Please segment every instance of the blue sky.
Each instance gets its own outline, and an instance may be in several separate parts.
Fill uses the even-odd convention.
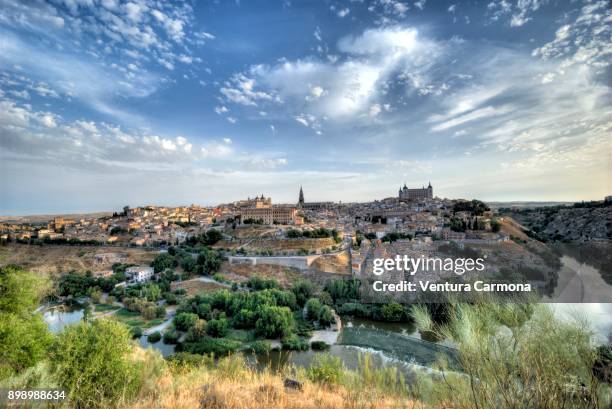
[[[217,204],[263,193],[280,202],[295,202],[301,184],[308,200],[365,201],[394,195],[399,185],[420,186],[431,181],[436,195],[491,200],[596,200],[612,192],[612,161],[610,83],[612,13],[606,1],[398,1],[242,1],[192,2],[92,0],[21,1],[0,0],[0,214],[111,210],[127,204]]]

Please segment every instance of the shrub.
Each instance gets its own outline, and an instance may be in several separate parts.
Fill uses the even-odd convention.
[[[130,330],[132,335],[132,338],[136,339],[141,337],[143,334],[142,328],[137,326],[136,327],[132,327]]]
[[[198,354],[194,354],[187,352],[178,352],[173,354],[166,357],[166,360],[173,366],[177,368],[191,369],[203,366],[213,366],[214,364],[210,357]]]
[[[307,376],[310,381],[326,385],[331,385],[338,384],[341,380],[344,370],[343,364],[340,358],[327,354],[317,354],[306,372]]]
[[[261,336],[268,338],[275,338],[285,336],[291,333],[294,327],[294,320],[290,309],[286,307],[268,306],[264,306],[259,309],[258,314],[259,317],[255,324],[256,333]]]
[[[160,273],[166,270],[166,269],[170,269],[178,265],[174,257],[167,253],[163,253],[156,256],[151,265],[154,269],[155,273]]]
[[[291,335],[284,337],[281,342],[282,348],[286,350],[290,350],[305,351],[309,349],[309,345],[308,342],[302,339],[295,334],[291,334]]]
[[[51,350],[50,358],[52,369],[61,385],[67,392],[73,406],[81,408],[94,408],[111,407],[121,400],[133,397],[141,380],[137,367],[130,361],[129,356],[131,349],[131,335],[128,329],[123,324],[113,321],[100,319],[89,322],[83,321],[77,324],[67,327],[57,338]]]
[[[314,350],[326,350],[330,348],[330,345],[323,341],[315,341],[311,342],[311,348]]]
[[[428,392],[421,388],[425,397],[434,404],[452,402],[457,407],[473,407],[488,408],[494,401],[496,407],[503,409],[523,407],[552,409],[572,407],[610,407],[610,390],[594,377],[592,371],[597,354],[591,342],[590,330],[584,321],[560,321],[548,305],[541,304],[535,305],[530,318],[520,326],[509,328],[504,323],[517,323],[523,321],[527,309],[523,304],[480,302],[474,304],[454,304],[447,324],[432,325],[433,320],[422,316],[425,310],[416,308],[420,329],[431,330],[453,342],[458,348],[457,362],[465,374],[460,375],[450,371],[445,374],[445,382],[430,384]],[[437,366],[445,371],[452,362],[440,360]],[[598,402],[598,406],[586,403]],[[429,322],[429,328],[423,326]]]
[[[312,298],[307,301],[305,306],[306,310],[306,318],[312,321],[318,320],[320,311],[321,311],[322,306],[319,300],[315,298]]]
[[[212,354],[217,357],[226,356],[236,351],[240,347],[241,343],[237,341],[234,341],[221,338],[214,338],[206,337],[196,342],[186,342],[181,346],[183,351],[199,354]]]
[[[256,340],[247,345],[245,348],[246,351],[250,351],[256,354],[263,354],[267,353],[271,351],[271,345],[269,341],[263,340]]]
[[[228,328],[228,322],[226,318],[222,318],[218,319],[209,320],[206,324],[205,329],[207,334],[213,337],[223,337],[227,334]]]
[[[164,318],[166,315],[166,308],[162,305],[155,307],[155,317],[158,318]]]
[[[351,315],[356,317],[367,318],[371,317],[371,311],[369,307],[365,305],[358,303],[344,303],[337,310],[339,314],[344,315]]]
[[[307,280],[300,280],[295,283],[291,289],[291,290],[295,295],[297,304],[300,306],[304,306],[307,300],[311,298],[314,292],[313,286],[311,282]]]
[[[149,343],[155,343],[161,340],[162,336],[161,336],[160,332],[156,331],[148,335],[147,339]]]
[[[176,315],[173,320],[175,326],[177,330],[182,331],[187,331],[191,327],[197,322],[199,318],[197,314],[184,312]]]
[[[168,331],[163,334],[162,340],[163,339],[163,344],[175,344],[177,343],[179,338],[179,334],[175,331]]]
[[[45,357],[48,349],[52,342],[52,338],[40,314],[33,314],[41,298],[49,287],[49,282],[36,275],[14,266],[0,267],[0,379],[8,377],[19,371],[33,366]]]
[[[250,289],[257,291],[266,289],[270,289],[274,288],[278,289],[280,287],[277,281],[273,279],[265,279],[258,276],[253,276],[246,282],[246,286]]]
[[[381,307],[381,314],[382,318],[386,321],[396,322],[401,321],[404,317],[404,309],[402,305],[396,302],[391,302],[386,304]]]
[[[335,319],[334,317],[333,310],[328,306],[325,305],[321,307],[321,308],[318,315],[318,321],[320,325],[326,327],[330,325],[335,323]]]

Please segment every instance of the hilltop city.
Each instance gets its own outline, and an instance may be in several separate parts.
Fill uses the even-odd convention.
[[[74,218],[54,217],[46,223],[0,223],[0,240],[28,241],[34,239],[50,242],[86,243],[119,246],[160,246],[178,244],[211,228],[221,230],[228,225],[235,229],[247,225],[272,225],[278,228],[277,235],[281,236],[296,227],[307,231],[322,227],[335,230],[347,237],[356,237],[356,231],[381,239],[388,234],[395,233],[413,237],[436,237],[455,240],[476,239],[491,241],[508,239],[504,235],[492,231],[493,213],[487,209],[474,216],[468,211],[450,212],[456,204],[466,201],[437,198],[433,194],[431,182],[427,187],[415,188],[401,187],[397,196],[365,203],[310,202],[305,200],[305,195],[301,186],[296,204],[274,204],[271,197],[259,196],[211,207],[195,206],[167,207],[150,205],[135,207],[126,206],[120,211],[107,216]]]

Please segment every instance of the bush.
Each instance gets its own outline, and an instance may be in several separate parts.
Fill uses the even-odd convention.
[[[435,406],[443,402],[452,402],[457,407],[473,407],[488,408],[494,401],[496,407],[503,409],[530,407],[556,409],[572,407],[610,407],[610,389],[594,378],[592,371],[597,355],[592,343],[590,330],[584,321],[568,321],[557,318],[549,306],[542,304],[534,305],[532,316],[520,326],[509,329],[504,323],[517,323],[523,321],[526,311],[532,310],[523,304],[480,302],[472,304],[453,304],[447,325],[432,325],[433,320],[426,316],[425,308],[415,308],[419,329],[433,331],[440,336],[448,339],[458,347],[457,364],[465,373],[460,375],[451,371],[446,372],[445,381],[428,385],[430,390],[422,395]],[[438,361],[438,368],[445,369],[452,367],[452,361]],[[598,402],[598,406],[587,403]]]
[[[218,319],[209,320],[206,324],[205,329],[207,334],[211,336],[216,338],[223,337],[227,334],[228,330],[228,322],[226,318],[222,318]]]
[[[234,341],[221,338],[214,338],[207,337],[195,342],[186,342],[180,346],[183,351],[199,354],[212,354],[216,357],[225,356],[235,352],[241,345],[239,341]]]
[[[163,344],[177,344],[179,338],[179,334],[175,331],[168,331],[163,334],[162,340],[163,339]]]
[[[291,290],[295,295],[297,304],[300,306],[304,306],[307,300],[313,296],[314,290],[313,286],[311,282],[307,280],[300,280],[294,284]]]
[[[190,369],[199,367],[204,366],[213,366],[214,362],[213,363],[209,357],[198,354],[194,354],[186,352],[178,352],[168,356],[166,359],[169,363],[175,367],[180,368]]]
[[[155,317],[158,318],[164,318],[166,315],[166,308],[162,305],[155,307]]]
[[[325,305],[320,309],[318,317],[318,321],[321,326],[326,327],[330,325],[335,323],[335,319],[333,313],[333,311],[330,307]]]
[[[337,310],[340,315],[351,315],[356,317],[367,318],[371,317],[371,311],[370,307],[359,303],[344,303]]]
[[[311,348],[314,350],[326,350],[330,348],[330,345],[323,341],[313,341],[311,344]]]
[[[141,379],[138,369],[130,359],[130,354],[132,350],[130,332],[123,324],[113,321],[100,319],[89,322],[83,321],[68,327],[58,336],[51,350],[50,359],[53,371],[61,385],[67,392],[72,406],[82,408],[95,408],[112,407],[121,400],[133,397],[136,393]]]
[[[183,312],[176,315],[173,320],[176,329],[180,331],[186,331],[190,328],[197,322],[199,318],[197,314],[191,313]]]
[[[395,322],[401,321],[404,317],[404,309],[402,305],[396,302],[391,302],[386,304],[381,307],[381,314],[382,318],[386,321]]]
[[[307,376],[310,381],[326,385],[331,385],[338,384],[342,377],[344,370],[343,364],[340,358],[332,356],[328,354],[317,354],[306,372]]]
[[[306,310],[306,316],[308,320],[314,321],[318,320],[320,311],[321,311],[322,306],[319,300],[315,298],[312,298],[307,301],[305,306]]]
[[[162,336],[160,333],[161,332],[156,331],[148,335],[147,339],[149,343],[155,343],[161,340]]]
[[[155,273],[160,273],[168,269],[172,269],[178,265],[174,257],[167,253],[164,253],[157,255],[151,264],[151,267],[153,267]]]
[[[271,346],[270,342],[263,340],[256,340],[247,345],[245,348],[246,351],[250,351],[256,354],[265,354],[271,351]]]
[[[0,267],[0,380],[8,377],[23,369],[31,367],[44,358],[53,340],[40,313],[33,314],[42,296],[49,287],[49,282],[34,274],[14,266]]]
[[[261,336],[268,338],[275,338],[285,336],[291,333],[294,327],[294,320],[290,309],[286,307],[268,306],[264,306],[259,309],[258,314],[259,317],[255,324],[256,333]]]
[[[132,335],[132,338],[136,339],[140,338],[143,334],[142,328],[137,326],[136,327],[132,327],[130,330]]]
[[[302,339],[294,334],[289,335],[283,338],[281,344],[283,349],[288,350],[305,351],[309,349],[309,345],[308,342]]]
[[[254,276],[249,279],[246,283],[247,288],[257,291],[267,289],[272,289],[274,288],[279,289],[280,287],[277,281],[273,279],[268,279],[262,278],[258,276]]]
[[[174,294],[169,292],[164,294],[164,297],[168,305],[176,305],[177,303],[177,296]]]

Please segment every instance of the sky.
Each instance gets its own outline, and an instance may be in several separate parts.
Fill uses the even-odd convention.
[[[271,1],[51,0],[0,0],[0,215],[116,210],[126,205],[212,205],[264,194],[277,203],[296,203],[301,185],[307,201],[368,201],[397,195],[399,186],[420,187],[431,182],[436,196],[501,201],[558,201],[599,200],[612,193],[612,100],[611,96],[612,12],[607,1],[496,0],[492,1]]]

